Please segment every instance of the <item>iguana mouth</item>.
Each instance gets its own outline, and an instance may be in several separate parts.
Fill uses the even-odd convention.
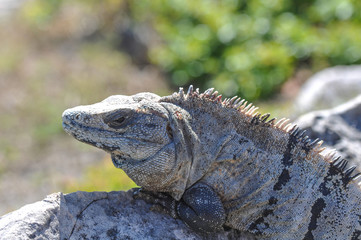
[[[100,128],[92,127],[83,124],[70,119],[65,116],[63,119],[63,129],[69,134],[78,140],[84,143],[94,146],[107,152],[111,154],[115,154],[125,158],[129,158],[129,154],[122,151],[119,147],[111,146],[105,142],[110,139],[119,139],[121,138],[118,132],[114,132]],[[172,142],[168,142],[161,147],[159,151],[171,143]],[[126,139],[131,139],[140,141],[134,137],[127,136]],[[143,161],[151,156],[147,156],[147,158],[138,159],[136,160]],[[154,143],[146,140],[142,140],[143,142]],[[93,140],[97,134],[97,141]]]
[[[98,133],[98,135],[103,137],[112,138],[118,137],[115,132],[114,132],[100,128],[95,127],[91,127],[77,122],[73,120],[66,118],[68,117],[63,117],[63,127],[66,132],[72,135],[77,132],[82,132],[83,134],[85,130],[85,132],[91,132],[93,136],[95,134],[93,133]]]
[[[103,143],[92,141],[90,137],[88,138],[84,137],[84,132],[89,132],[93,134],[94,136],[94,133],[98,133],[100,139],[101,138],[113,138],[118,137],[114,134],[111,134],[112,132],[98,128],[91,127],[87,126],[85,126],[74,121],[66,121],[64,120],[62,125],[64,130],[75,138],[80,141],[91,145],[104,150],[108,152],[112,152],[118,150],[117,148],[108,146]]]

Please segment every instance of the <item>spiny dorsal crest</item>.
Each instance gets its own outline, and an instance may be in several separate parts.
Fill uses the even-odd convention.
[[[235,109],[241,114],[251,117],[251,124],[257,124],[262,123],[266,125],[280,130],[289,134],[299,142],[306,148],[310,149],[311,156],[315,156],[318,155],[326,149],[326,147],[322,147],[323,141],[318,139],[318,138],[312,141],[309,137],[305,135],[306,131],[298,128],[296,124],[289,123],[290,120],[286,118],[281,118],[277,122],[275,118],[268,120],[270,113],[262,114],[258,112],[258,108],[244,99],[235,96],[231,98],[226,98],[222,100],[222,95],[220,94],[212,88],[208,89],[201,94],[198,87],[195,91],[192,85],[190,85],[186,94],[182,88],[179,88],[178,96],[183,100],[190,100],[193,98],[197,98],[211,101],[224,107]],[[345,185],[357,179],[361,176],[361,173],[357,173],[353,174],[357,166],[353,166],[347,169],[348,161],[335,156],[336,152],[331,152],[324,156],[321,155],[324,160],[330,163],[331,167],[339,171],[342,176],[342,180]],[[357,184],[361,185],[361,183]]]

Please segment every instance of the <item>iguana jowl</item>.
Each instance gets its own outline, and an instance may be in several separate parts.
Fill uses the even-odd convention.
[[[296,126],[287,123],[287,119],[268,120],[269,114],[261,115],[256,112],[257,108],[236,97],[223,100],[216,90],[210,89],[202,93],[190,87],[187,93],[180,91],[164,98],[151,93],[141,93],[131,96],[112,96],[99,103],[67,109],[63,114],[63,126],[66,131],[80,141],[93,145],[110,153],[115,166],[123,169],[144,191],[137,194],[142,197],[168,208],[174,217],[179,217],[189,226],[197,231],[208,232],[221,230],[224,226],[252,233],[260,239],[361,239],[361,190],[355,179],[360,175],[352,173],[354,168],[346,169],[347,161],[331,156],[321,156],[321,142],[317,140],[311,142]]]

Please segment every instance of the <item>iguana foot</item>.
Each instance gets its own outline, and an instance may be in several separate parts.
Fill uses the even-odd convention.
[[[133,197],[136,199],[141,199],[149,203],[160,205],[174,218],[181,218],[189,227],[198,232],[204,233],[215,232],[223,230],[223,225],[225,221],[225,212],[222,204],[218,196],[210,186],[200,183],[198,183],[185,191],[180,201],[177,201],[169,195],[165,193],[153,192],[140,189],[135,190]]]
[[[134,189],[133,198],[136,199],[140,199],[145,201],[148,203],[155,204],[160,206],[170,215],[174,218],[178,218],[178,216],[176,210],[177,201],[167,194],[166,193],[156,192],[147,191],[141,188],[136,188]]]
[[[223,225],[225,222],[226,216],[224,208],[222,203],[219,197],[213,189],[207,185],[202,183],[197,183],[190,188],[186,190],[182,197],[181,201],[177,205],[177,211],[178,215],[189,227],[198,232],[204,233],[215,232],[224,230]]]

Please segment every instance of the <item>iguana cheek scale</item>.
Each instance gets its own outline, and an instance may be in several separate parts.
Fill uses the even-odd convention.
[[[220,231],[225,227],[253,233],[259,239],[361,239],[361,191],[356,179],[360,174],[353,173],[354,168],[346,169],[347,162],[331,155],[324,156],[319,153],[323,151],[320,140],[312,141],[300,130],[286,119],[268,120],[269,114],[262,115],[257,112],[257,108],[239,98],[223,99],[213,88],[201,93],[191,86],[187,93],[180,91],[164,98],[151,93],[141,93],[130,96],[112,96],[99,103],[67,109],[63,114],[63,126],[66,131],[80,141],[93,145],[110,153],[115,166],[124,170],[143,189],[134,196],[164,206],[173,217],[179,217],[191,228],[200,232],[211,232]]]

